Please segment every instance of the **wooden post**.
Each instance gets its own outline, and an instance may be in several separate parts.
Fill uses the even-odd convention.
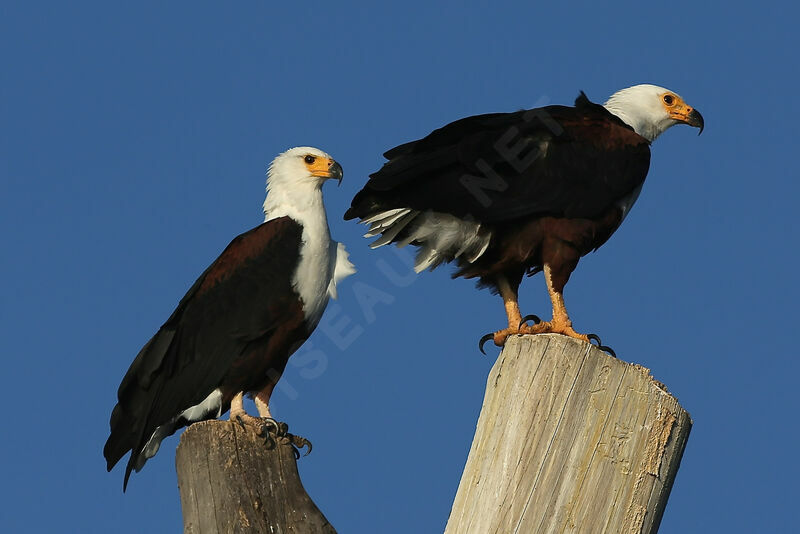
[[[618,360],[591,346],[562,335],[511,336],[491,371],[477,429],[446,528],[445,534],[578,533],[656,533],[693,423],[688,414],[657,380],[653,379],[646,368]]]
[[[242,428],[239,424],[226,421],[212,420],[191,425],[182,435],[176,454],[176,463],[184,523],[184,533],[190,534],[238,533],[242,532],[309,533],[335,534],[335,530],[305,492],[298,474],[294,449],[286,440],[279,440],[271,446],[251,428]]]

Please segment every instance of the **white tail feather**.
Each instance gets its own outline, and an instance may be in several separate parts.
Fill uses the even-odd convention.
[[[415,211],[410,211],[398,219],[390,226],[383,230],[383,233],[381,237],[369,245],[372,249],[376,248],[392,242],[395,238],[420,212]]]
[[[471,263],[477,260],[488,248],[491,238],[491,233],[481,227],[480,223],[464,220],[451,215],[431,211],[423,213],[406,208],[397,208],[374,214],[361,221],[371,227],[364,237],[382,236],[370,244],[371,249],[391,243],[401,232],[406,231],[405,237],[397,242],[397,247],[403,247],[413,242],[421,246],[415,261],[415,271],[420,272],[428,268],[433,269],[442,263],[461,257]]]

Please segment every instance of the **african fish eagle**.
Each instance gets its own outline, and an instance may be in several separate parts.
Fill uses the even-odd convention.
[[[600,338],[575,332],[564,304],[563,289],[581,257],[603,245],[625,218],[640,192],[649,168],[650,144],[669,127],[681,123],[704,129],[703,117],[674,92],[654,85],[639,85],[615,92],[603,106],[590,102],[582,91],[572,107],[553,105],[519,112],[487,114],[463,118],[438,129],[422,139],[403,144],[385,152],[386,164],[371,176],[344,216],[346,220],[357,218],[370,227],[365,237],[381,236],[371,244],[372,249],[392,242],[401,247],[410,244],[419,247],[414,269],[419,272],[454,260],[458,265],[454,277],[478,278],[479,285],[500,293],[504,303],[509,327],[483,337],[501,347],[509,335],[521,333],[559,333],[586,341]],[[552,321],[526,325],[518,306],[518,288],[524,275],[543,271],[553,310]]]
[[[277,155],[268,170],[265,222],[235,238],[186,293],[171,316],[138,354],[120,384],[117,403],[110,417],[111,434],[103,449],[109,471],[130,450],[123,489],[133,469],[137,471],[158,451],[161,440],[190,423],[218,417],[229,409],[231,418],[252,423],[257,419],[244,413],[243,394],[253,394],[260,417],[270,417],[269,398],[292,353],[308,338],[319,322],[330,296],[336,298],[336,284],[355,270],[343,245],[331,239],[320,187],[328,179],[342,180],[342,167],[325,152],[311,147],[297,147]]]

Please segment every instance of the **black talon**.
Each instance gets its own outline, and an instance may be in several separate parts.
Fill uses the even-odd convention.
[[[266,417],[261,419],[262,423],[257,433],[258,436],[264,438],[266,448],[270,450],[274,449],[277,445],[276,439],[272,437],[270,430],[274,426],[276,437],[280,437],[281,424],[272,418]]]
[[[303,456],[307,456],[311,453],[312,447],[311,442],[307,439],[302,437],[296,436],[292,436],[292,444],[294,448],[296,456],[296,460],[300,458],[300,450],[307,447],[307,450]]]
[[[261,418],[262,424],[258,433],[259,436],[269,435],[269,428],[274,427],[277,436],[281,436],[281,425],[286,423],[279,423],[274,419],[269,417]]]
[[[239,414],[238,413],[235,417],[236,420],[242,428],[243,429],[247,428],[246,427],[243,417]]]
[[[264,439],[265,446],[267,450],[271,450],[275,448],[277,444],[276,440],[272,436],[269,431],[269,427],[266,423],[261,425],[256,434]]]
[[[283,422],[278,422],[277,425],[278,426],[277,433],[279,436],[284,437],[290,435],[288,432],[289,427],[287,423]]]
[[[491,339],[493,339],[494,335],[493,333],[488,333],[481,338],[479,342],[479,348],[480,352],[486,355],[486,354],[483,348],[484,344]]]
[[[617,358],[615,351],[609,347],[602,344],[602,342],[599,337],[595,334],[587,334],[588,339],[590,340],[590,344],[594,345],[597,348],[607,353],[613,357]],[[596,343],[591,343],[592,341],[596,341]]]
[[[595,334],[587,334],[587,338],[589,339],[591,344],[592,340],[596,341],[596,345],[598,348],[602,346],[602,342],[600,338]]]
[[[532,320],[534,321],[534,324],[538,324],[542,322],[540,318],[536,315],[532,314],[531,315],[527,315],[523,317],[518,326],[519,330],[527,321]]]

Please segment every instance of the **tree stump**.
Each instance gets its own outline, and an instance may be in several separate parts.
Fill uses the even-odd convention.
[[[227,421],[212,420],[191,425],[182,435],[176,454],[176,465],[186,534],[247,533],[314,533],[335,534],[335,530],[305,492],[297,470],[295,450],[291,444],[279,439],[271,445],[251,427],[243,428],[238,424]]]
[[[511,336],[490,373],[477,429],[446,528],[445,534],[578,533],[656,533],[693,423],[691,418],[664,386],[652,378],[647,369],[614,358],[592,346],[562,335]]]

